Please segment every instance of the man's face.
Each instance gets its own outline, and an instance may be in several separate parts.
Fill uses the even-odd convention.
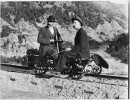
[[[80,22],[76,20],[74,20],[73,23],[73,28],[77,29],[80,25]]]
[[[54,24],[54,22],[48,22],[48,23],[49,26],[53,26]]]

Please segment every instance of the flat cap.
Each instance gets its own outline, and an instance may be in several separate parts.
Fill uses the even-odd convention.
[[[55,16],[53,15],[51,15],[47,18],[48,22],[56,22]]]
[[[72,22],[75,20],[79,21],[81,24],[81,26],[83,26],[83,22],[80,18],[76,17],[73,17],[72,20]]]

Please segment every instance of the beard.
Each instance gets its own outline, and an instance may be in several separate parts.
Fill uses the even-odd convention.
[[[48,23],[47,25],[50,26],[52,25]]]

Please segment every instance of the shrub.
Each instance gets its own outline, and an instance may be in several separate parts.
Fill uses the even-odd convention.
[[[118,36],[113,40],[115,41],[110,42],[109,48],[105,51],[107,52],[112,56],[119,59],[124,63],[128,63],[128,43],[129,45],[128,40],[128,34],[122,34]]]
[[[102,44],[94,40],[90,39],[89,42],[90,49],[98,49]]]
[[[69,12],[73,12],[74,14],[82,19],[85,25],[87,25],[94,29],[98,26],[99,23],[103,23],[104,22],[103,19],[102,14],[105,14],[109,22],[111,22],[112,19],[114,19],[114,17],[120,17],[122,20],[124,17],[126,17],[121,14],[116,12],[116,15],[114,11],[103,8],[99,5],[93,2],[89,1],[85,2],[75,1],[72,2],[72,5],[67,6],[64,2],[62,7],[55,5],[55,2],[45,1],[41,2],[37,2],[33,1],[31,2],[6,2],[7,4],[9,6],[5,6],[6,4],[2,3],[1,8],[2,18],[8,22],[9,23],[11,23],[10,15],[11,15],[15,16],[14,20],[15,24],[22,18],[24,18],[25,21],[28,21],[33,23],[35,19],[37,19],[45,14],[55,14],[57,20],[60,25],[64,25],[65,24],[69,25],[71,22],[71,17],[73,16],[69,16]],[[50,8],[45,8],[43,7],[47,4],[49,4],[54,5]]]
[[[14,30],[7,26],[2,26],[1,38],[4,37],[8,37],[10,33],[14,32]]]

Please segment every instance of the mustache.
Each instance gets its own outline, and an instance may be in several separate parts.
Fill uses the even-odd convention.
[[[47,25],[52,25],[48,23]]]
[[[74,29],[76,26],[73,26]]]

